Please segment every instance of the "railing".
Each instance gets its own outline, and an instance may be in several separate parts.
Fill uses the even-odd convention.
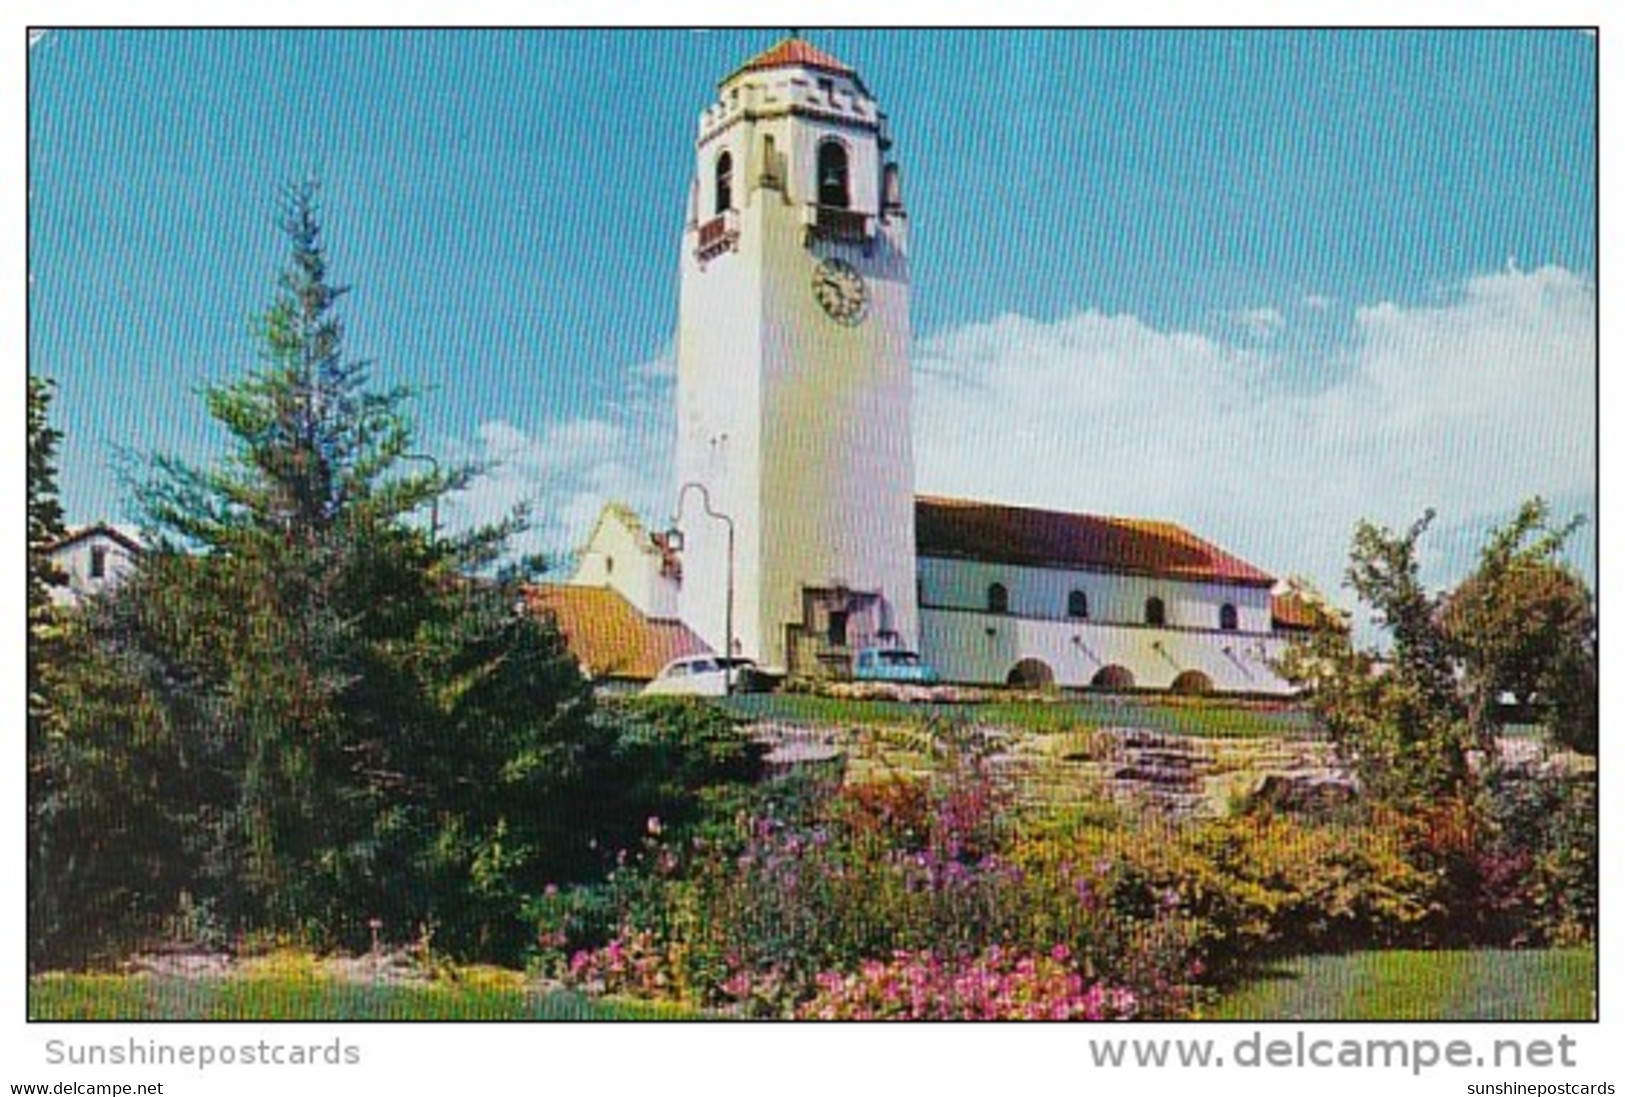
[[[696,258],[703,263],[727,251],[736,250],[739,237],[738,216],[736,211],[729,210],[699,225],[697,231]]]
[[[813,219],[809,227],[813,234],[821,238],[843,242],[867,243],[873,235],[871,215],[847,209],[820,205],[814,207]]]

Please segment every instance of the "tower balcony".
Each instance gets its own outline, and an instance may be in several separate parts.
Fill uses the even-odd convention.
[[[810,238],[868,245],[875,235],[875,219],[873,215],[838,207],[811,204],[805,207],[804,222]]]
[[[737,211],[730,209],[697,226],[695,254],[698,261],[704,263],[726,252],[737,250],[739,235],[739,216]]]

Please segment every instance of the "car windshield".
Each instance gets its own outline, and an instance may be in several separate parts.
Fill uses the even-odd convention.
[[[664,672],[663,677],[678,677],[715,671],[720,669],[714,661],[707,659],[699,659],[672,663]]]
[[[919,656],[913,652],[899,651],[887,651],[879,653],[880,660],[883,664],[891,666],[918,666],[920,662]]]

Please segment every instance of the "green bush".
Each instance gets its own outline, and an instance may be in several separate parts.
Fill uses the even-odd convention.
[[[1071,877],[1099,903],[1124,919],[1148,920],[1159,910],[1169,910],[1186,919],[1191,948],[1209,979],[1226,980],[1265,955],[1409,940],[1420,933],[1434,913],[1432,878],[1407,861],[1399,836],[1368,827],[1305,823],[1286,816],[1258,814],[1201,822],[1155,824],[1127,829],[1090,826],[1040,831],[1018,843],[1011,856],[1035,878]]]

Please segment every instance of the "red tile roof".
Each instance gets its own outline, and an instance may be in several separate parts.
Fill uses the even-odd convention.
[[[733,75],[745,72],[792,66],[812,68],[848,76],[856,75],[853,68],[826,52],[799,38],[788,37],[744,63]]]
[[[962,558],[1019,565],[1076,568],[1255,586],[1273,586],[1274,577],[1171,523],[1058,512],[921,495],[916,501],[916,535],[918,556]]]
[[[618,592],[611,588],[540,583],[526,591],[532,610],[552,613],[572,653],[592,678],[652,679],[666,663],[676,658],[710,651],[707,645],[680,621],[646,618]]]

